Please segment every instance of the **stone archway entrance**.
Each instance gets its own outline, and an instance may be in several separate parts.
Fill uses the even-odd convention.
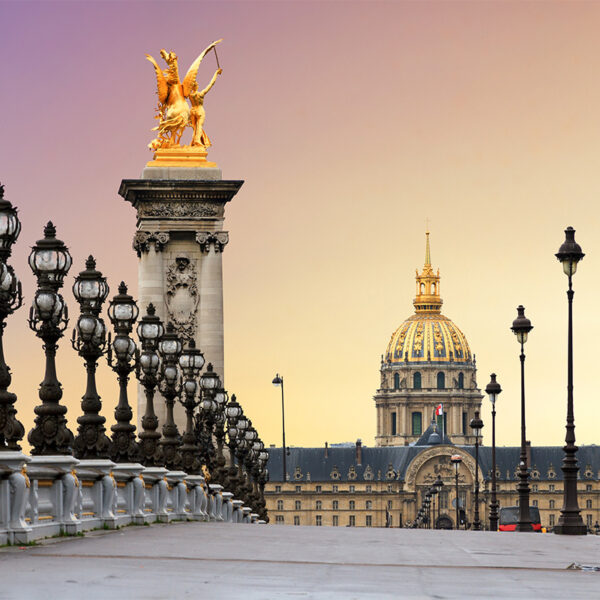
[[[438,529],[443,529],[452,530],[453,528],[453,523],[451,519],[446,515],[441,515],[437,520],[435,524],[435,528]]]

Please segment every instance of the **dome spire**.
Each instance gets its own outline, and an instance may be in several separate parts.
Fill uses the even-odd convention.
[[[416,297],[413,302],[416,312],[428,312],[441,313],[442,300],[440,296],[440,280],[439,269],[436,274],[432,268],[431,263],[430,240],[430,232],[426,230],[426,239],[425,262],[422,272],[416,272]]]

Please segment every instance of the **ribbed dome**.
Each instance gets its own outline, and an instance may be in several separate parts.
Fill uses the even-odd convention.
[[[405,321],[393,334],[387,348],[385,356],[386,362],[398,363],[405,362],[405,358],[409,363],[420,362],[452,362],[465,363],[471,361],[471,354],[469,346],[465,337],[458,327],[449,319],[440,313],[417,313]]]

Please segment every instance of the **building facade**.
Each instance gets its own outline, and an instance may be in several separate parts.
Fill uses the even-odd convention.
[[[438,477],[443,481],[442,491],[435,497],[432,521],[437,528],[455,528],[457,518],[456,505],[463,509],[466,526],[473,522],[475,510],[474,483],[479,480],[479,512],[484,528],[488,528],[492,468],[491,447],[479,447],[479,468],[475,465],[473,439],[469,425],[483,398],[476,381],[476,363],[465,337],[458,327],[441,313],[440,276],[431,266],[429,237],[427,233],[424,268],[416,277],[415,314],[402,323],[392,336],[381,364],[381,384],[374,397],[377,415],[376,447],[368,448],[360,442],[321,448],[290,448],[287,458],[287,473],[283,473],[281,448],[270,448],[268,466],[270,477],[264,492],[271,523],[292,525],[402,527],[415,520],[424,496]],[[529,447],[531,504],[539,508],[542,525],[551,529],[558,521],[563,502],[562,446],[550,447]],[[600,446],[579,447],[579,505],[584,522],[591,530],[600,520]],[[497,447],[496,452],[497,497],[501,507],[518,505],[517,476],[520,447]],[[462,459],[457,471],[449,458],[459,454]],[[443,415],[434,417],[434,411],[440,404]]]

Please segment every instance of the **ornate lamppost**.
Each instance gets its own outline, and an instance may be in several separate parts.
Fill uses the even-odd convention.
[[[244,479],[243,466],[247,449],[248,443],[246,439],[246,431],[249,426],[249,421],[244,414],[242,409],[242,412],[238,418],[236,424],[237,437],[236,444],[237,472],[235,477],[237,484],[236,491],[236,495],[241,497],[243,494]]]
[[[427,491],[425,495],[424,506],[425,506],[425,510],[426,528],[429,529],[431,528],[430,509],[431,499],[431,495],[430,491]]]
[[[455,471],[455,483],[456,497],[455,501],[456,505],[456,529],[458,530],[460,526],[459,509],[460,500],[459,497],[459,467],[462,461],[462,457],[459,455],[452,455],[450,459],[451,463],[454,465]]]
[[[216,408],[214,422],[214,435],[217,442],[216,455],[216,478],[218,483],[225,485],[227,472],[226,461],[223,450],[224,441],[225,435],[226,407],[228,400],[227,392],[223,389],[219,388],[214,395],[214,399],[216,404]]]
[[[63,394],[61,385],[57,378],[55,361],[58,341],[62,336],[68,324],[68,311],[63,298],[58,292],[71,266],[72,262],[68,249],[61,240],[56,239],[56,229],[50,221],[44,229],[44,237],[33,246],[29,259],[29,265],[37,279],[37,288],[28,319],[29,326],[43,342],[46,359],[45,375],[40,387],[39,394],[42,404],[35,407],[35,425],[28,435],[28,440],[32,447],[32,455],[72,454],[74,436],[68,428],[65,416],[67,408],[59,404]]]
[[[272,382],[276,387],[281,387],[282,415],[282,438],[283,436],[282,445],[282,466],[283,470],[282,475],[282,480],[283,482],[287,481],[286,460],[286,455],[285,428],[284,400],[284,386],[283,377],[277,373],[275,377]]]
[[[181,392],[178,382],[179,378],[178,362],[183,348],[182,343],[175,331],[173,325],[169,322],[166,332],[158,344],[158,348],[161,358],[161,369],[160,373],[161,385],[161,391],[165,398],[166,410],[166,416],[162,431],[163,437],[160,443],[162,450],[165,467],[170,470],[178,469],[181,465],[181,455],[179,451],[180,442],[178,429],[174,419],[174,409],[175,399]]]
[[[442,494],[441,493],[444,486],[444,484],[441,478],[441,477],[440,473],[438,475],[433,485],[433,486],[437,491],[439,495],[438,500],[438,511],[437,518],[438,524],[440,519],[440,514]]]
[[[200,350],[196,348],[195,341],[191,339],[187,349],[183,350],[179,358],[179,363],[183,376],[183,396],[180,400],[186,411],[186,429],[182,439],[182,444],[180,449],[182,460],[182,468],[189,474],[200,474],[201,464],[198,447],[194,430],[194,412],[200,401],[197,395],[199,374],[205,362],[204,357]]]
[[[576,273],[578,262],[583,259],[584,255],[580,246],[575,241],[575,230],[569,226],[565,231],[565,240],[555,257],[562,263],[564,271],[568,278],[568,335],[567,412],[565,445],[563,449],[565,454],[561,468],[564,474],[564,499],[558,523],[553,530],[558,534],[583,535],[587,534],[587,528],[583,521],[578,504],[577,489],[577,476],[579,468],[576,456],[578,448],[575,443],[574,406],[573,397],[573,300],[572,277]]]
[[[432,529],[437,529],[436,514],[436,497],[438,493],[438,488],[434,485],[432,485],[429,491],[431,495],[432,505]]]
[[[497,498],[496,453],[495,434],[495,421],[496,413],[495,404],[498,396],[502,391],[500,384],[496,380],[496,374],[492,372],[490,381],[485,390],[489,397],[492,407],[492,468],[491,491],[491,497],[489,517],[490,527],[490,531],[498,531],[498,512],[499,504]]]
[[[475,438],[475,459],[476,463],[475,468],[475,506],[473,528],[477,531],[482,529],[479,513],[479,469],[478,456],[479,440],[483,423],[480,417],[479,411],[475,411],[474,416],[470,423],[470,427],[473,429]]]
[[[227,426],[228,444],[230,460],[229,468],[227,474],[227,479],[229,483],[230,491],[234,492],[237,484],[237,468],[235,464],[235,458],[237,450],[238,436],[237,422],[242,414],[242,409],[237,401],[235,393],[233,394],[225,409],[225,413],[227,418]]]
[[[158,344],[164,333],[163,323],[155,313],[155,307],[151,303],[147,308],[147,313],[138,324],[137,332],[142,348],[136,366],[136,376],[144,388],[146,400],[145,413],[141,420],[142,430],[139,435],[142,454],[142,464],[148,467],[160,466],[162,462],[162,450],[159,444],[161,434],[157,431],[158,421],[154,409],[154,396],[156,387],[158,383],[158,373],[160,365],[160,360],[157,350]]]
[[[12,267],[6,264],[11,254],[12,246],[16,241],[21,231],[21,224],[17,214],[17,209],[8,201],[4,199],[4,186],[0,185],[0,451],[5,450],[19,451],[21,447],[18,443],[24,436],[24,427],[16,417],[17,412],[14,406],[17,398],[15,394],[8,391],[11,381],[10,368],[6,365],[3,347],[3,334],[7,317],[22,306],[23,301],[21,284]]]
[[[109,335],[108,358],[108,364],[117,373],[119,385],[119,401],[114,413],[116,424],[111,427],[112,437],[111,460],[118,463],[138,462],[141,458],[141,450],[135,435],[136,426],[131,423],[133,413],[128,400],[127,386],[131,372],[136,368],[136,345],[130,335],[139,314],[139,309],[133,298],[127,292],[127,286],[121,281],[118,292],[111,301],[107,312],[116,334],[114,340],[111,345]],[[117,361],[113,363],[112,356],[113,350]]]
[[[101,402],[96,385],[97,360],[104,354],[106,345],[106,328],[103,321],[99,316],[103,303],[108,295],[109,289],[106,280],[96,268],[94,256],[89,256],[85,264],[86,268],[76,277],[73,287],[73,293],[80,306],[80,315],[73,333],[72,343],[73,347],[85,361],[87,374],[86,390],[81,405],[84,414],[76,419],[79,424],[78,433],[74,442],[74,453],[77,459],[89,459],[108,458],[112,444],[105,434],[105,418],[100,415]]]
[[[514,332],[521,347],[520,359],[521,367],[521,446],[519,468],[519,482],[517,486],[519,497],[519,520],[516,526],[516,531],[533,531],[530,515],[529,504],[529,493],[530,491],[528,481],[529,475],[527,462],[526,443],[525,402],[525,372],[524,368],[525,362],[524,345],[528,339],[528,334],[533,328],[529,319],[525,317],[524,308],[521,304],[517,309],[518,313],[517,317],[513,322],[511,329]]]
[[[200,405],[201,409],[196,416],[196,434],[200,449],[200,455],[204,465],[208,468],[212,475],[215,465],[215,450],[213,442],[213,430],[215,414],[217,409],[217,404],[214,397],[221,384],[218,376],[214,371],[211,363],[209,363],[205,372],[200,379],[202,398]]]

